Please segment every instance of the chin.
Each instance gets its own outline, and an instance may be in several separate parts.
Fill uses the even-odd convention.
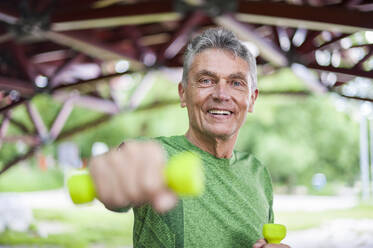
[[[208,134],[212,137],[213,137],[226,140],[227,139],[228,139],[235,135],[235,133],[236,132],[232,131],[226,129],[224,130],[211,130],[207,131]]]

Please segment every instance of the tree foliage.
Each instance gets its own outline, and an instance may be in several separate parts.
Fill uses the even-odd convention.
[[[351,184],[358,178],[358,125],[352,121],[348,115],[336,111],[332,99],[328,96],[293,97],[277,95],[259,95],[255,108],[255,112],[249,115],[247,120],[240,132],[237,149],[253,153],[270,169],[274,182],[288,185],[303,184],[310,184],[312,175],[319,172],[325,173],[329,181],[340,181]],[[74,136],[69,139],[77,144],[84,159],[90,157],[93,143],[98,141],[105,142],[110,148],[118,145],[124,140],[144,136],[152,137],[184,134],[188,127],[187,111],[176,104],[162,108],[121,114],[114,117],[108,122]],[[260,79],[259,83],[260,89],[264,91],[272,90],[303,91],[307,88],[288,70],[284,70],[275,75]],[[150,104],[155,101],[177,99],[177,85],[159,77],[157,82],[143,101],[142,105]],[[54,101],[50,96],[40,95],[31,100],[41,113],[47,126],[51,126],[62,104]],[[67,130],[89,120],[93,120],[103,114],[77,107],[72,112],[63,130]],[[19,152],[14,144],[4,144],[0,151],[0,166],[15,157]],[[13,111],[13,116],[31,130],[33,128],[24,107],[20,106]],[[11,124],[8,134],[19,134],[23,133],[16,127]],[[49,153],[55,151],[57,144],[50,144]]]

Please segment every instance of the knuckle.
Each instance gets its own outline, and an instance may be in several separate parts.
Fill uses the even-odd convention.
[[[111,205],[115,206],[116,207],[123,207],[127,205],[127,200],[122,196],[118,194],[115,194],[111,199]]]
[[[135,202],[139,201],[140,197],[141,198],[136,188],[136,186],[128,186],[126,189],[127,196],[128,198],[131,202]]]

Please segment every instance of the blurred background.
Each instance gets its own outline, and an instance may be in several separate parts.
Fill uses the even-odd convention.
[[[182,55],[186,41],[208,27],[222,26],[233,31],[247,46],[256,58],[258,66],[259,94],[254,113],[250,115],[240,133],[236,149],[254,154],[271,170],[275,194],[275,221],[287,225],[288,235],[284,242],[295,248],[373,247],[373,124],[371,120],[373,116],[373,5],[371,1],[359,0],[287,0],[281,1],[165,0],[2,0],[0,6],[0,247],[132,247],[132,213],[120,214],[110,212],[97,202],[79,207],[72,204],[64,187],[66,177],[75,169],[84,168],[91,156],[100,154],[130,138],[166,136],[184,134],[188,126],[187,111],[179,107],[177,84],[181,78]]]

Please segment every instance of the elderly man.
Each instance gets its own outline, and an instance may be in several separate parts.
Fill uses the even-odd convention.
[[[261,229],[263,224],[273,222],[271,178],[267,170],[253,155],[233,150],[240,128],[245,121],[248,112],[252,112],[258,93],[256,82],[256,67],[255,60],[248,50],[230,31],[217,28],[207,30],[192,40],[188,45],[185,52],[183,77],[178,89],[182,108],[187,107],[189,119],[189,128],[184,136],[160,137],[150,141],[126,141],[119,150],[111,151],[90,161],[90,170],[95,182],[99,199],[109,209],[116,211],[126,211],[132,206],[135,215],[134,232],[134,247],[226,247],[283,248],[288,246],[281,244],[277,245],[269,244],[262,238]],[[193,151],[199,154],[203,161],[206,180],[206,188],[203,196],[192,198],[179,198],[165,186],[162,172],[166,158],[186,150]]]

